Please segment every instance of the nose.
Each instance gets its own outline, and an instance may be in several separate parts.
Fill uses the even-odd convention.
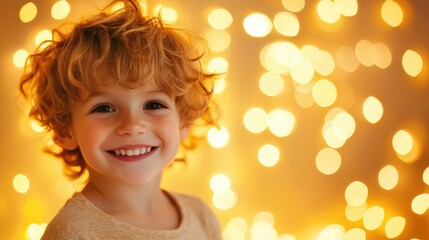
[[[117,134],[120,135],[129,135],[131,136],[145,133],[147,129],[147,124],[143,117],[142,116],[138,116],[138,114],[134,114],[128,113],[129,114],[124,114],[120,116],[120,121],[118,126],[116,129]]]

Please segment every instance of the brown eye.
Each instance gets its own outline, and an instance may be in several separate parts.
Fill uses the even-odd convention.
[[[100,105],[94,108],[91,112],[92,113],[99,112],[97,113],[101,113],[114,112],[115,111],[114,108],[108,105],[102,104],[104,105]]]
[[[151,102],[147,103],[144,107],[144,110],[154,110],[166,108],[166,106],[158,102]]]

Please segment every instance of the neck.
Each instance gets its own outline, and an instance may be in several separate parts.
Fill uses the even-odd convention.
[[[122,221],[135,226],[146,229],[173,229],[178,227],[180,220],[180,213],[176,205],[166,194],[160,187],[160,177],[142,186],[132,186],[126,185],[116,182],[106,182],[106,179],[90,178],[88,183],[82,192],[94,205],[106,213],[115,217]]]

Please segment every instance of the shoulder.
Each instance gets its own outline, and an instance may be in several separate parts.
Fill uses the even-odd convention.
[[[48,225],[42,238],[42,240],[60,239],[86,239],[89,235],[94,233],[94,225],[102,226],[106,219],[95,206],[93,206],[81,193],[77,193],[65,203],[65,204],[51,221]]]
[[[199,198],[191,195],[179,193],[170,193],[177,202],[177,203],[181,209],[184,218],[188,219],[190,226],[198,226],[206,230],[210,236],[210,239],[220,239],[220,225],[218,219],[215,214],[207,204]]]

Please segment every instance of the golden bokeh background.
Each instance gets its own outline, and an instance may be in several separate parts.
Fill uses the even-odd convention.
[[[429,153],[428,149],[429,121],[429,29],[429,1],[383,0],[370,1],[344,0],[180,0],[148,0],[142,3],[148,13],[159,13],[166,20],[196,30],[206,37],[213,52],[207,59],[207,70],[228,73],[218,82],[215,98],[221,109],[220,128],[208,130],[207,139],[197,151],[190,153],[187,164],[176,163],[166,171],[163,188],[198,195],[210,204],[221,221],[225,240],[253,239],[306,240],[429,239]],[[105,0],[16,0],[0,2],[0,70],[1,138],[0,151],[3,155],[0,170],[0,239],[39,239],[45,226],[72,193],[83,185],[79,182],[70,182],[62,175],[60,163],[40,150],[50,142],[49,137],[25,116],[28,107],[18,96],[17,86],[25,58],[45,39],[50,37],[49,30],[65,22],[75,22],[107,4]]]

